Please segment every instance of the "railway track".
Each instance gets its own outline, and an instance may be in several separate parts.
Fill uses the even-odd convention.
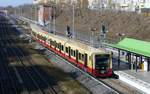
[[[30,56],[27,56],[30,54],[28,54],[21,48],[16,45],[16,40],[17,35],[12,27],[7,23],[8,21],[5,17],[1,17],[0,20],[0,41],[0,70],[1,68],[0,75],[0,94],[40,94],[58,94],[58,92],[48,83],[47,79],[38,69],[33,63],[35,63]],[[11,60],[8,59],[11,58]]]
[[[44,93],[49,94],[57,94],[57,91],[56,93],[55,89],[52,88],[51,85],[49,85],[47,80],[45,80],[44,75],[40,74],[40,72],[35,68],[33,63],[35,63],[32,59],[31,57],[27,56],[28,55],[23,53],[25,52],[20,48],[16,48],[16,50],[18,53],[20,57],[18,58],[22,61],[23,61],[24,58],[26,61],[26,62],[21,62],[25,67],[30,66],[31,66],[28,70],[32,76],[34,75],[36,79],[36,83],[40,86],[39,89],[41,88],[48,87],[46,90],[40,90]]]
[[[5,51],[6,53],[5,44],[2,42],[4,41],[4,37],[7,37],[2,33],[7,30],[8,27],[5,27],[5,24],[7,23],[4,23],[0,24],[0,31],[1,29],[0,36],[0,41],[1,39],[0,46],[0,62],[1,60],[0,65],[1,68],[0,69],[1,69],[0,74],[1,74],[0,78],[2,79],[0,79],[1,85],[1,89],[0,87],[1,91],[0,90],[1,94],[16,94],[17,92],[16,83],[14,83],[13,77],[15,77],[11,74],[13,74],[10,67],[8,66],[7,59],[5,57]],[[4,22],[5,20],[1,18],[0,17],[0,22]]]

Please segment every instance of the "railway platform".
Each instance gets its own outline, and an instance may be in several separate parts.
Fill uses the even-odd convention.
[[[150,73],[150,72],[145,72],[140,70],[139,69],[137,73],[135,70],[119,70],[121,71],[117,70],[119,71],[114,71],[115,74],[119,75],[119,79],[124,82],[140,90],[145,94],[150,94],[150,75],[149,77]]]
[[[150,43],[146,41],[140,40],[129,38],[125,38],[116,44],[108,44],[109,47],[113,47],[110,49],[112,50],[113,58],[113,66],[115,73],[116,74],[118,75],[120,80],[127,83],[128,84],[140,90],[146,94],[150,94],[150,60],[150,48],[149,50]]]
[[[128,67],[131,65],[127,62],[123,61],[120,62],[120,67],[118,70],[117,66],[118,68],[117,60],[115,59],[113,59],[113,67],[114,73],[118,75],[120,80],[123,82],[127,83],[126,84],[136,88],[138,90],[144,93],[145,94],[150,94],[150,78],[149,74],[150,76],[150,71],[143,71],[139,69],[136,71],[137,70],[132,70]]]

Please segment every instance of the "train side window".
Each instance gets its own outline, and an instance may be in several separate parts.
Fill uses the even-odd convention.
[[[68,54],[69,50],[68,52],[68,47],[66,47],[66,51]]]
[[[58,48],[58,43],[56,41],[56,48]]]
[[[56,46],[59,50],[59,43],[56,43]]]
[[[50,39],[50,44],[53,45],[53,41],[51,40]]]
[[[54,46],[54,41],[52,41],[52,45]]]
[[[57,44],[55,40],[54,43],[55,48],[57,45],[55,44]]]
[[[81,60],[84,61],[84,54],[82,54]]]
[[[61,50],[61,43],[59,43],[59,50]]]
[[[55,46],[55,42],[53,40],[53,46]]]
[[[64,46],[62,44],[61,47],[62,51],[64,51]]]
[[[55,40],[55,46],[57,49],[57,44]]]
[[[87,67],[88,57],[88,56],[85,52],[84,57],[85,67]]]
[[[57,42],[55,42],[55,46],[57,49]]]
[[[59,43],[55,43],[57,44],[57,48],[59,49]]]
[[[53,41],[51,39],[50,44],[53,45]]]
[[[76,53],[74,49],[73,54],[74,58],[75,57],[75,53]]]
[[[73,56],[73,50],[71,48],[71,56]]]
[[[48,40],[49,44],[51,44],[51,39]]]
[[[79,60],[81,60],[81,53],[79,53]]]

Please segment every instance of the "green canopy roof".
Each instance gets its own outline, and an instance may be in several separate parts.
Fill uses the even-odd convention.
[[[126,38],[124,39],[117,44],[110,45],[110,46],[123,50],[131,52],[137,54],[142,55],[148,57],[150,57],[150,42],[143,41],[129,38]]]

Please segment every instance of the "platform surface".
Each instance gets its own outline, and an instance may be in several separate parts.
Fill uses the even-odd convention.
[[[140,70],[136,72],[135,70],[126,70],[122,71],[124,72],[135,77],[144,81],[148,83],[150,83],[150,72],[148,72],[140,71]]]
[[[115,74],[119,75],[119,79],[124,82],[140,90],[146,94],[150,94],[150,72],[146,72],[139,70],[137,72],[134,70],[123,70],[119,71],[120,70],[116,71],[115,70]]]

